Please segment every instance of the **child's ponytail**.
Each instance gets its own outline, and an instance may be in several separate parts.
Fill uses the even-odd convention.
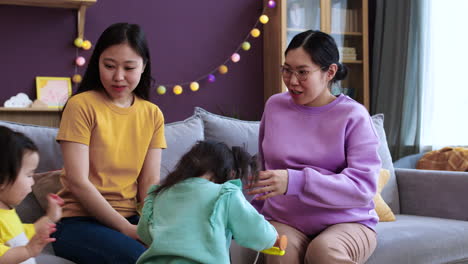
[[[252,156],[241,147],[236,147],[229,148],[225,143],[208,140],[206,141],[199,141],[180,159],[175,168],[167,177],[163,183],[153,192],[156,195],[187,179],[195,177],[200,177],[207,174],[211,175],[211,181],[220,184],[224,183],[229,180],[236,179],[241,179],[246,185],[257,181],[258,177],[256,158]]]
[[[233,171],[235,175],[233,175],[233,179],[241,179],[241,181],[249,185],[258,181],[258,165],[256,156],[252,156],[241,147],[235,146],[231,148],[234,160],[234,167]]]

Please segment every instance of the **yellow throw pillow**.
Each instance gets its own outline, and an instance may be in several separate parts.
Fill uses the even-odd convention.
[[[394,214],[391,209],[382,198],[381,193],[384,187],[388,181],[390,177],[390,173],[389,171],[385,169],[381,169],[379,175],[378,183],[377,188],[377,192],[373,199],[373,200],[375,204],[375,209],[380,219],[380,222],[386,222],[395,221],[396,219]]]

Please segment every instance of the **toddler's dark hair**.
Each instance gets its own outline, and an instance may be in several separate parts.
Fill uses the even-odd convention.
[[[12,184],[15,182],[22,165],[23,156],[26,151],[38,152],[38,148],[33,142],[33,141],[20,132],[16,132],[4,126],[0,126],[0,147],[1,145],[0,154],[0,185],[7,185]]]
[[[155,191],[155,195],[188,178],[199,177],[207,173],[212,173],[212,181],[216,183],[220,184],[233,179],[242,179],[240,181],[252,183],[258,180],[257,160],[253,157],[241,147],[234,146],[231,150],[225,143],[213,141],[198,141],[180,160],[176,166],[174,171],[169,174],[164,182]],[[250,175],[252,180],[247,180]]]

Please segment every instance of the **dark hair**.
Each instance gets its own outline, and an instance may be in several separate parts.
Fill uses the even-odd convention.
[[[4,126],[0,126],[0,146],[2,146],[0,152],[0,185],[7,185],[12,184],[16,181],[17,177],[22,165],[23,156],[27,150],[28,151],[38,152],[38,148],[30,139],[20,132],[16,132]]]
[[[139,25],[126,23],[117,23],[108,27],[100,36],[96,44],[83,79],[78,88],[75,94],[78,94],[90,90],[105,90],[101,82],[99,72],[99,59],[104,50],[111,46],[126,43],[138,54],[142,57],[145,67],[139,83],[133,92],[139,97],[146,100],[149,100],[149,92],[154,80],[151,76],[151,63],[149,51],[145,35]]]
[[[234,146],[231,150],[225,143],[213,141],[198,141],[187,153],[183,155],[176,166],[174,171],[169,174],[166,179],[155,191],[156,194],[168,189],[178,183],[190,178],[202,176],[207,173],[212,173],[212,177],[211,181],[220,184],[224,183],[229,180],[240,179],[244,182],[256,182],[258,179],[257,162],[255,157],[253,157],[241,147]],[[248,176],[252,176],[252,180],[248,181]]]
[[[335,40],[329,35],[323,32],[316,30],[309,30],[298,34],[292,39],[285,52],[285,57],[290,50],[302,47],[309,56],[314,63],[320,66],[323,71],[327,70],[331,64],[336,64],[338,68],[336,73],[334,77],[331,82],[342,80],[346,77],[348,72],[347,67],[339,62],[339,54],[337,46]]]

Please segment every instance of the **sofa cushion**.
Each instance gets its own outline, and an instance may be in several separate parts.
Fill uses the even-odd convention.
[[[55,140],[57,134],[58,128],[53,128],[41,126],[21,124],[17,123],[4,121],[0,121],[0,126],[5,126],[15,131],[20,132],[31,139],[37,146],[39,150],[40,161],[37,169],[35,170],[38,172],[42,172],[54,170],[61,169],[63,165],[63,161],[59,144]]]
[[[166,124],[165,127],[165,135],[167,144],[167,148],[163,150],[162,154],[161,169],[161,181],[163,181],[166,177],[174,168],[181,157],[198,141],[204,139],[203,122],[199,116],[194,115],[184,120]]]
[[[375,205],[375,209],[379,217],[379,221],[382,222],[395,221],[395,217],[390,207],[386,204],[381,195],[381,193],[388,181],[390,177],[390,175],[389,171],[385,169],[381,169],[379,176],[377,190],[377,192],[373,200]]]
[[[204,124],[205,139],[218,141],[226,143],[229,147],[236,146],[242,146],[252,155],[258,153],[258,138],[260,121],[246,121],[227,117],[211,113],[199,107],[195,107],[194,115],[200,116]]]
[[[373,254],[365,264],[399,263],[424,264],[455,263],[467,263],[468,261],[468,234],[468,222],[455,220],[419,216],[403,215],[396,215],[396,222],[381,222],[376,227],[376,231],[378,235],[378,240],[377,247]],[[457,262],[457,260],[465,260],[465,262]]]
[[[36,173],[33,175],[35,183],[32,187],[32,191],[37,200],[44,211],[46,211],[48,207],[47,195],[50,193],[56,193],[63,187],[60,181],[60,175],[62,174],[62,170],[55,170],[55,171]]]
[[[386,138],[386,134],[384,128],[384,114],[377,114],[372,116],[373,124],[379,137],[380,141],[378,152],[382,162],[382,168],[386,169],[390,171],[390,178],[385,188],[382,192],[382,197],[392,210],[393,212],[397,214],[400,212],[399,201],[399,197],[397,183],[391,156]]]

